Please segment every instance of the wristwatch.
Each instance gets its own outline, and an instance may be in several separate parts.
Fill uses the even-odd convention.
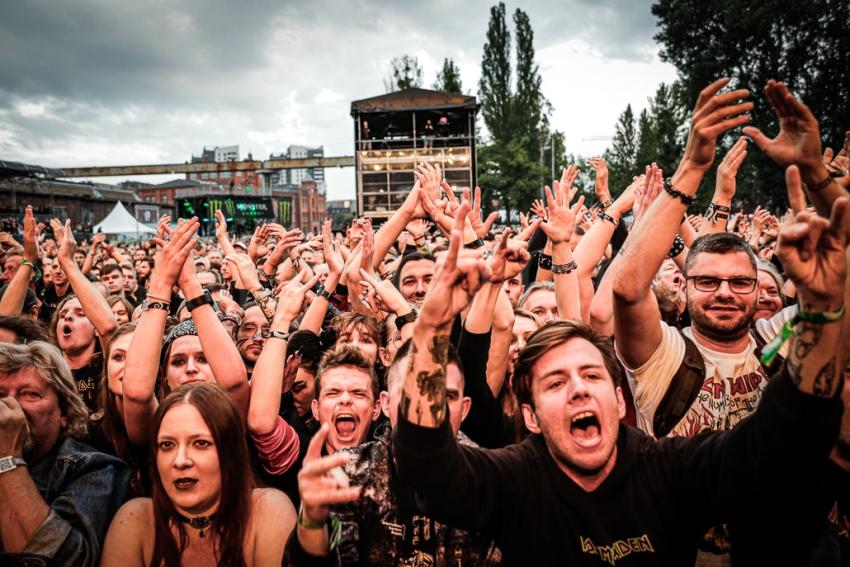
[[[4,457],[0,457],[0,474],[2,474],[13,470],[21,466],[27,466],[27,463],[21,458],[10,456],[6,456]]]
[[[190,312],[199,307],[203,305],[214,305],[214,301],[209,291],[205,289],[201,295],[186,302],[185,306]]]
[[[396,327],[398,331],[402,331],[401,330],[406,324],[414,322],[417,316],[417,313],[415,309],[406,314],[396,317],[395,322]]]
[[[552,271],[552,256],[546,254],[540,253],[538,259],[538,266],[542,269]]]

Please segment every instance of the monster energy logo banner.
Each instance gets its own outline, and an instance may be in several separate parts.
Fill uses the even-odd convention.
[[[227,218],[243,219],[258,218],[272,218],[273,214],[270,199],[260,198],[253,199],[245,198],[207,198],[203,200],[204,210],[205,216],[213,219],[215,211],[221,210]]]
[[[285,226],[290,226],[292,223],[291,214],[292,216],[292,201],[288,199],[283,199],[278,202],[278,212],[279,222]]]

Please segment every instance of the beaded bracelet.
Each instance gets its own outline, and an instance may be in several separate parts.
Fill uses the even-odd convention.
[[[695,197],[684,193],[673,187],[672,183],[670,178],[665,178],[663,186],[664,190],[672,197],[679,199],[687,208],[694,203]]]

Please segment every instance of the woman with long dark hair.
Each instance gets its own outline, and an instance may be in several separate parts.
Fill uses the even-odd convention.
[[[181,386],[164,399],[157,409],[152,422],[151,451],[153,485],[152,498],[138,498],[130,501],[119,510],[108,532],[102,557],[102,565],[139,566],[214,565],[234,566],[279,565],[287,538],[295,524],[296,513],[289,499],[277,490],[255,488],[250,468],[243,421],[230,395],[220,385],[204,382]]]

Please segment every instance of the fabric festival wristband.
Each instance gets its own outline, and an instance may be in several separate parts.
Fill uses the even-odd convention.
[[[818,324],[824,324],[836,322],[842,319],[845,313],[845,305],[839,309],[831,312],[800,312],[782,326],[779,334],[765,346],[762,350],[761,364],[766,367],[770,366],[777,356],[779,351],[784,343],[793,336],[796,325],[802,321],[812,322]]]

